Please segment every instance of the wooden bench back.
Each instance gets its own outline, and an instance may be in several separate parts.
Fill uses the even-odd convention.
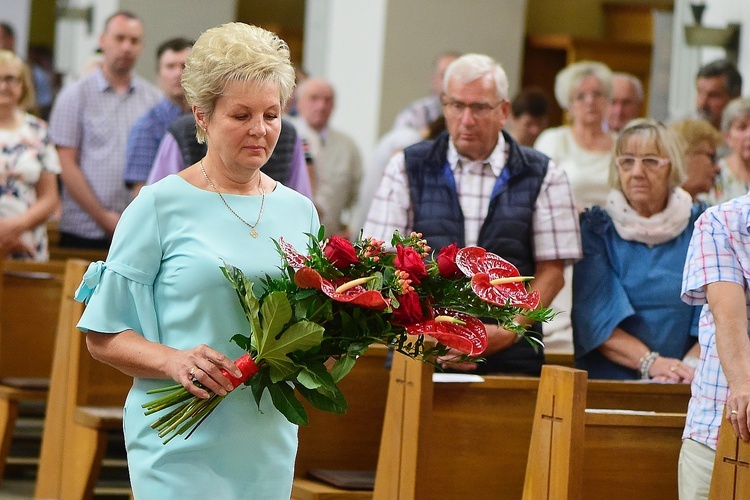
[[[372,346],[360,357],[352,370],[339,384],[348,402],[347,413],[341,415],[324,412],[304,403],[309,419],[309,425],[299,427],[299,444],[294,475],[304,477],[310,469],[359,470],[376,470],[390,372],[385,365],[389,350],[383,346]]]
[[[11,378],[50,378],[54,343],[56,334],[65,269],[65,261],[52,261],[44,263],[8,260],[1,263],[2,271],[0,275],[0,379]]]
[[[647,498],[656,499],[677,499],[677,462],[685,420],[685,413],[667,413],[606,409],[587,409],[587,375],[584,371],[561,367],[545,366],[542,371],[527,465],[523,499],[527,500],[548,499],[608,498],[629,499]],[[659,387],[649,384],[645,387]]]
[[[85,335],[76,328],[85,306],[74,299],[74,293],[80,283],[89,263],[83,260],[71,259],[67,263],[52,369],[52,374],[43,434],[39,469],[35,494],[35,498],[59,498],[62,478],[62,465],[65,461],[66,439],[71,439],[74,415],[77,406],[123,406],[127,392],[132,384],[132,378],[107,365],[95,361],[89,354],[85,344]]]
[[[397,355],[393,363],[376,479],[375,499],[402,499],[522,498],[523,488],[539,382],[537,377],[485,376],[483,382],[433,383],[433,367]],[[685,411],[690,395],[690,386],[673,386],[625,382],[590,381],[587,386],[589,406],[604,408],[626,408],[638,410]]]
[[[750,498],[750,443],[743,441],[737,437],[729,420],[722,417],[709,495],[709,500],[740,499]]]

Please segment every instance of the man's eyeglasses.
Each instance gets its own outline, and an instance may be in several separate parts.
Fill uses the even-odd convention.
[[[458,115],[462,115],[468,108],[473,117],[478,118],[483,118],[488,116],[490,112],[498,108],[504,101],[501,101],[494,105],[482,102],[466,103],[446,97],[443,97],[442,103],[447,113],[452,113]]]
[[[21,82],[21,78],[17,76],[11,75],[0,75],[0,84],[5,84],[9,86],[14,86],[20,83]]]
[[[670,163],[670,159],[662,157],[652,156],[643,156],[622,155],[615,157],[615,163],[617,167],[624,171],[628,171],[633,169],[639,160],[644,168],[653,171],[657,171],[666,165]]]

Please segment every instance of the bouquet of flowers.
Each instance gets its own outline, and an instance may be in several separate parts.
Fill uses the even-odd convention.
[[[441,249],[435,259],[429,258],[431,249],[417,232],[405,237],[395,232],[391,242],[396,252],[387,252],[382,241],[361,235],[354,243],[337,236],[325,240],[322,227],[318,236],[311,235],[307,254],[303,255],[282,239],[276,242],[282,261],[280,277],[262,279],[263,291],[258,297],[252,284],[240,270],[227,263],[221,269],[236,292],[248,322],[248,334],[236,334],[232,340],[248,352],[234,362],[244,375],[238,379],[224,372],[236,388],[242,383],[250,387],[258,404],[267,389],[274,405],[291,422],[301,425],[307,424],[306,411],[296,395],[303,396],[314,408],[342,414],[346,411],[346,401],[337,384],[353,367],[358,357],[373,343],[380,343],[408,356],[433,362],[437,357],[456,352],[459,359],[478,356],[486,349],[487,337],[484,322],[493,322],[522,336],[527,330],[515,321],[520,315],[534,321],[547,321],[551,316],[550,310],[539,307],[539,292],[527,292],[524,282],[533,278],[523,276],[507,261],[478,247],[457,248],[456,244]],[[165,442],[188,431],[187,438],[225,397],[213,394],[207,399],[198,399],[179,384],[151,392],[166,394],[144,405],[147,415],[167,409],[172,409],[152,424]],[[425,341],[426,336],[438,342]]]

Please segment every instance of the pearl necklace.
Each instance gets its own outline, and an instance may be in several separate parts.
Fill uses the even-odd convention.
[[[211,187],[219,196],[221,200],[230,212],[242,222],[251,229],[250,234],[253,238],[257,238],[258,234],[256,227],[259,223],[262,217],[265,203],[265,191],[262,184],[262,178],[260,172],[258,172],[259,178],[259,187],[262,197],[261,205],[258,217],[254,224],[251,224],[242,217],[228,204],[226,200],[207,175],[203,163],[202,158],[199,163],[201,171],[206,180]]]

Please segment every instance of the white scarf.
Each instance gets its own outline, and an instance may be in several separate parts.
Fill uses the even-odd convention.
[[[625,240],[643,243],[649,246],[655,246],[672,240],[682,233],[688,225],[691,216],[692,200],[691,196],[681,188],[677,187],[671,193],[666,206],[664,210],[648,218],[640,215],[631,207],[621,191],[614,189],[607,196],[606,210],[612,219],[618,235]]]

